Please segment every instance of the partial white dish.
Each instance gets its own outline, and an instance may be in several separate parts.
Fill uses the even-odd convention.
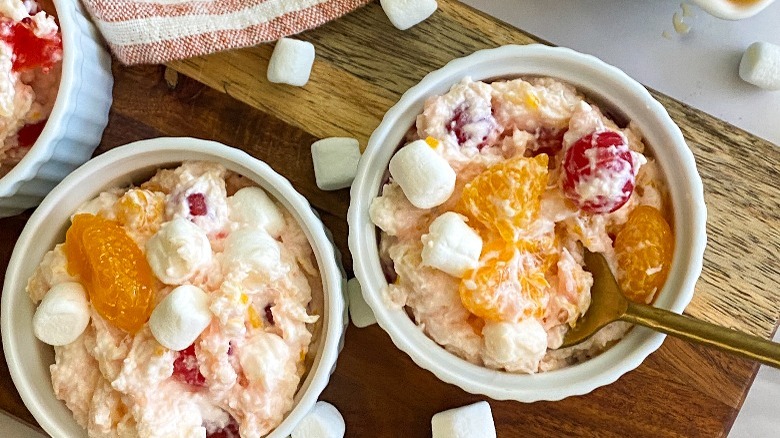
[[[99,143],[108,120],[108,114],[112,99],[113,78],[111,71],[111,59],[103,44],[100,36],[85,14],[80,2],[61,0],[53,0],[62,36],[63,48],[62,73],[58,92],[53,109],[43,130],[37,140],[22,160],[0,179],[0,217],[12,216],[39,204],[46,194],[69,173],[89,159]]]

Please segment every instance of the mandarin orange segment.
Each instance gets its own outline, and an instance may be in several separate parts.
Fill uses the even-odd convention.
[[[161,224],[163,216],[165,196],[163,193],[145,189],[138,188],[134,188],[127,191],[116,203],[117,213],[117,218],[122,224],[135,229],[140,229],[155,232]]]
[[[674,240],[671,228],[659,210],[649,206],[638,206],[629,216],[628,220],[616,237],[614,247],[616,253],[618,265],[618,280],[624,294],[630,299],[637,302],[646,303],[651,302],[655,295],[662,287],[667,277],[671,264],[674,246]]]
[[[257,312],[254,307],[250,305],[247,310],[247,314],[248,320],[250,324],[253,328],[259,328],[263,326],[263,322],[262,319]]]
[[[486,244],[478,268],[466,273],[459,287],[460,298],[465,308],[474,315],[489,321],[510,321],[514,322],[530,317],[542,317],[547,303],[549,284],[539,266],[534,255],[519,249],[502,241],[494,241]]]
[[[140,329],[148,319],[153,309],[154,278],[145,256],[137,245],[118,222],[89,214],[78,214],[73,218],[73,222],[66,235],[65,250],[68,262],[68,272],[79,277],[88,292],[91,304],[102,317],[124,331],[134,333]]]
[[[480,174],[465,186],[456,210],[461,213],[478,221],[489,230],[496,230],[507,242],[515,242],[519,240],[523,230],[538,216],[541,203],[541,197],[547,186],[548,174],[548,157],[545,153],[532,157],[516,157],[492,166]]]
[[[545,246],[542,250],[537,253],[537,258],[539,262],[540,270],[545,273],[549,272],[553,274],[557,272],[557,264],[560,259],[560,241],[557,232],[550,242],[549,246]]]

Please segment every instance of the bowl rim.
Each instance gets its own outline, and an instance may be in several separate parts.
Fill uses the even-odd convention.
[[[550,62],[574,63],[585,72],[596,73],[636,96],[663,126],[666,135],[672,138],[686,172],[687,193],[685,198],[693,211],[690,221],[696,233],[685,250],[690,257],[679,285],[682,291],[672,300],[663,306],[680,314],[692,299],[695,283],[701,272],[706,241],[706,211],[701,180],[696,170],[694,158],[679,128],[671,119],[663,106],[640,84],[618,69],[595,57],[564,48],[532,43],[528,45],[509,45],[477,51],[467,56],[452,60],[443,67],[428,74],[417,84],[408,90],[386,114],[370,138],[351,189],[351,200],[348,212],[349,234],[349,247],[353,257],[353,269],[361,284],[365,299],[374,312],[378,323],[390,336],[395,345],[410,356],[417,365],[432,372],[440,379],[475,394],[483,394],[499,400],[509,399],[526,402],[559,400],[569,396],[586,394],[596,388],[613,382],[627,372],[639,366],[644,359],[661,345],[666,336],[642,327],[636,327],[607,351],[582,363],[557,370],[530,375],[516,374],[494,370],[473,364],[447,351],[425,335],[410,319],[402,309],[390,308],[385,304],[382,291],[387,285],[378,263],[376,229],[368,215],[369,204],[382,187],[373,187],[376,169],[386,168],[387,162],[377,164],[384,140],[415,103],[433,94],[432,89],[446,86],[445,91],[463,77],[472,76],[473,66],[501,60],[529,59],[543,57]],[[627,345],[627,338],[639,343],[638,348],[621,352],[627,354],[618,361],[609,362],[607,352],[620,351],[618,347]],[[680,233],[676,233],[675,257],[670,275],[681,268]],[[535,75],[519,66],[514,77]],[[497,76],[484,76],[475,79],[491,79]],[[675,211],[675,219],[680,220],[679,212]]]
[[[69,126],[61,126],[68,118],[72,99],[80,94],[83,84],[76,73],[80,70],[83,57],[79,52],[83,36],[78,27],[75,16],[76,12],[75,7],[71,2],[63,0],[52,0],[57,16],[57,20],[62,40],[63,50],[63,58],[61,62],[61,71],[58,88],[53,107],[40,135],[21,160],[5,175],[0,178],[0,197],[10,196],[16,193],[21,185],[35,177],[38,171],[53,155],[55,151],[54,146]]]
[[[0,325],[4,354],[13,381],[24,403],[44,430],[56,436],[61,430],[60,423],[44,409],[43,397],[54,397],[53,392],[38,392],[26,377],[25,364],[15,356],[21,346],[13,335],[15,318],[12,310],[14,301],[29,300],[25,290],[27,279],[19,278],[17,266],[28,261],[24,257],[34,245],[36,229],[45,225],[49,213],[59,201],[97,171],[110,169],[113,163],[138,155],[176,153],[185,158],[177,158],[178,162],[188,161],[187,152],[212,156],[216,162],[232,162],[238,167],[244,167],[259,175],[261,180],[252,180],[266,190],[270,187],[283,196],[271,195],[284,205],[298,221],[307,236],[316,258],[323,283],[323,331],[320,352],[315,358],[305,380],[301,380],[296,396],[297,401],[281,422],[267,437],[286,437],[314,405],[327,384],[335,367],[345,329],[343,315],[346,308],[343,289],[344,278],[338,263],[338,253],[325,227],[307,200],[292,185],[289,181],[264,162],[242,151],[214,141],[185,137],[161,137],[133,142],[110,150],[88,161],[69,175],[49,193],[30,217],[14,247],[4,281],[0,309]],[[122,170],[124,175],[138,172],[149,164]],[[160,168],[177,160],[161,160]],[[95,190],[104,191],[110,183]],[[299,394],[300,389],[306,385],[306,392]]]
[[[749,4],[739,4],[729,0],[691,0],[708,13],[718,18],[729,20],[739,20],[751,17],[757,14],[774,2],[774,0],[755,0]]]

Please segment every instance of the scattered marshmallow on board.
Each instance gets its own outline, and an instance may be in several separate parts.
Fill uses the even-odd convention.
[[[392,24],[400,30],[405,30],[423,21],[433,14],[438,8],[436,0],[380,0],[381,6]]]
[[[764,89],[771,90],[780,90],[780,46],[765,42],[755,42],[747,48],[742,57],[739,67],[739,75],[745,81]]]
[[[311,43],[290,38],[280,38],[276,43],[267,67],[267,78],[269,82],[286,84],[296,86],[304,86],[309,80],[315,57],[315,48]],[[380,0],[381,6],[392,24],[400,30],[405,30],[425,20],[433,14],[438,8],[436,0]]]
[[[85,331],[90,319],[90,312],[86,292],[80,284],[75,282],[65,282],[53,286],[44,297],[35,312],[33,319],[33,332],[38,339],[47,344],[55,346],[64,346],[74,341]]]
[[[328,191],[342,189],[350,186],[355,177],[361,154],[358,140],[353,138],[339,137],[333,137],[320,140],[311,145],[311,151],[314,167],[316,184],[320,189]]]
[[[313,408],[300,422],[293,431],[291,435],[292,438],[343,438],[346,430],[344,419],[336,407],[325,401],[318,401]]]
[[[375,324],[377,321],[373,312],[369,305],[365,301],[362,294],[361,286],[356,278],[352,278],[347,283],[349,306],[349,314],[354,325],[359,328],[363,328]]]
[[[409,201],[416,207],[422,209],[432,208],[442,204],[451,196],[455,188],[456,174],[445,158],[436,152],[431,145],[424,140],[417,140],[408,144],[397,151],[390,161],[389,166],[389,171],[394,181],[398,184]]]
[[[438,413],[433,416],[431,421],[432,427],[432,438],[496,438],[496,432],[491,410],[490,405],[485,401],[481,401],[470,405],[452,409]]]
[[[287,38],[282,38],[277,41],[275,46],[267,68],[267,78],[269,82],[276,83],[281,83],[296,86],[303,86],[308,82],[315,57],[315,48],[311,43],[304,41]]]

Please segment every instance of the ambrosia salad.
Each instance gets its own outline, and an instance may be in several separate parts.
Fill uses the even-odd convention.
[[[572,86],[551,78],[531,77],[487,83],[464,79],[445,94],[429,98],[405,142],[389,163],[390,178],[370,206],[370,217],[380,230],[380,251],[389,285],[384,292],[387,305],[406,309],[419,327],[440,346],[473,363],[509,372],[534,373],[561,368],[593,356],[624,335],[629,326],[623,323],[610,324],[584,344],[559,350],[564,335],[589,308],[592,275],[584,269],[583,248],[605,255],[628,298],[649,303],[664,283],[670,265],[673,248],[669,203],[663,178],[634,124],[620,127]]]
[[[274,429],[293,406],[293,397],[306,370],[306,357],[318,316],[308,313],[312,293],[321,293],[322,286],[312,249],[301,227],[286,210],[250,181],[211,162],[186,162],[176,169],[164,169],[139,186],[107,190],[75,211],[64,242],[49,252],[28,282],[27,291],[38,307],[33,322],[36,337],[54,346],[55,362],[50,369],[54,391],[92,437],[261,437]]]
[[[62,45],[60,33],[54,17],[39,9],[38,4],[33,0],[0,0],[0,177],[4,176],[17,163],[21,160],[38,138],[52,110],[58,89],[61,71]]]

